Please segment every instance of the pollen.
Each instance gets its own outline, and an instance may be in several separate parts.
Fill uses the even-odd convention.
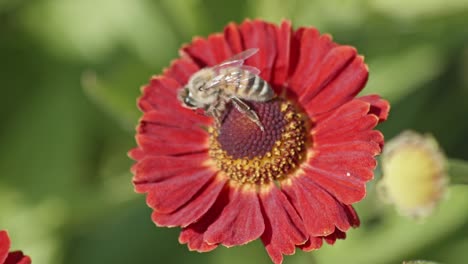
[[[278,98],[267,102],[249,102],[249,104],[259,117],[264,128],[264,132],[245,115],[239,112],[233,107],[229,107],[224,116],[222,124],[218,129],[210,127],[210,156],[216,163],[217,167],[233,180],[242,183],[262,184],[286,178],[296,170],[304,159],[308,137],[305,116],[297,110],[293,104],[283,99]]]

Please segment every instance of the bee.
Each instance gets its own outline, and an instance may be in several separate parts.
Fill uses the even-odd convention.
[[[179,91],[178,98],[183,106],[190,109],[203,109],[206,115],[213,117],[218,127],[221,126],[223,114],[229,102],[241,113],[245,115],[263,131],[265,130],[257,114],[245,101],[265,102],[275,98],[275,93],[269,84],[259,76],[260,70],[252,66],[244,65],[244,61],[258,52],[258,47],[246,50],[215,66],[204,68],[193,74],[190,78],[187,85]]]

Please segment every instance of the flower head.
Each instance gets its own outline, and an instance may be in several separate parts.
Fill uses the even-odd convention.
[[[20,251],[9,252],[10,248],[10,240],[7,232],[5,231],[0,231],[0,264],[30,264],[31,262],[30,258],[28,256],[24,256],[22,252]]]
[[[393,203],[402,214],[414,218],[424,218],[431,214],[436,206],[446,194],[448,187],[449,178],[446,171],[446,159],[436,140],[430,135],[422,135],[412,131],[405,131],[395,138],[388,142],[382,156],[382,162],[383,176],[378,185],[379,194],[385,201]]]
[[[161,76],[154,77],[142,90],[143,94],[137,103],[144,114],[137,128],[138,147],[128,153],[137,162],[133,167],[135,191],[147,194],[147,203],[153,210],[152,219],[158,226],[183,227],[178,241],[188,244],[189,249],[201,252],[211,251],[219,245],[228,247],[245,244],[260,238],[273,262],[281,264],[284,254],[293,254],[296,248],[308,251],[321,247],[323,240],[331,244],[345,237],[347,229],[359,226],[359,219],[351,204],[360,201],[366,194],[365,183],[372,178],[376,163],[374,156],[380,154],[383,143],[383,134],[373,129],[379,122],[387,118],[389,107],[387,102],[374,95],[355,98],[365,85],[368,75],[367,67],[354,48],[335,44],[329,35],[321,35],[316,29],[307,27],[293,30],[289,21],[282,22],[279,26],[259,20],[248,20],[239,25],[230,23],[222,33],[213,34],[205,38],[195,38],[181,49],[181,54]],[[201,69],[218,65],[235,55],[252,48],[258,49],[258,53],[248,58],[244,65],[257,68],[260,76],[274,90],[276,97],[267,101],[243,100],[256,113],[264,131],[249,116],[228,102],[218,125],[209,117],[184,108],[177,97],[190,78]]]

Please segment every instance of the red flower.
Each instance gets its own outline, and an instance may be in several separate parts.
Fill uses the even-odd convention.
[[[10,240],[7,232],[5,231],[0,231],[0,264],[30,264],[31,260],[28,256],[24,256],[22,252],[20,251],[9,252],[10,248]]]
[[[175,60],[162,76],[153,77],[148,85],[144,87],[137,106],[144,112],[137,129],[136,139],[139,146],[128,153],[136,162],[132,169],[135,191],[147,194],[147,203],[153,210],[152,219],[158,226],[183,227],[178,241],[188,244],[189,249],[201,252],[211,251],[219,245],[228,247],[245,244],[260,237],[274,263],[282,263],[283,254],[293,254],[296,247],[308,251],[321,247],[323,239],[330,244],[345,237],[348,228],[360,226],[358,216],[351,205],[365,198],[365,183],[372,179],[376,163],[374,156],[381,152],[384,136],[373,128],[388,117],[389,104],[375,95],[354,98],[363,89],[368,77],[368,69],[354,48],[335,44],[329,35],[320,35],[316,29],[305,27],[294,31],[287,20],[278,26],[258,20],[247,20],[240,25],[229,24],[222,33],[213,34],[206,38],[197,38],[181,49],[181,58]],[[264,133],[255,123],[232,107],[227,108],[221,126],[215,127],[211,118],[182,107],[176,96],[193,74],[205,67],[212,67],[249,48],[259,48],[258,53],[247,59],[245,64],[259,69],[261,78],[271,84],[278,98],[265,102],[246,101],[255,112],[264,126]]]

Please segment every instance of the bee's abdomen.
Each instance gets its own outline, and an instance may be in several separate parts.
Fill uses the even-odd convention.
[[[242,73],[244,76],[240,79],[242,79],[241,83],[237,87],[237,93],[239,97],[256,101],[268,101],[274,97],[274,93],[271,87],[267,82],[257,75],[247,71],[243,71]]]

